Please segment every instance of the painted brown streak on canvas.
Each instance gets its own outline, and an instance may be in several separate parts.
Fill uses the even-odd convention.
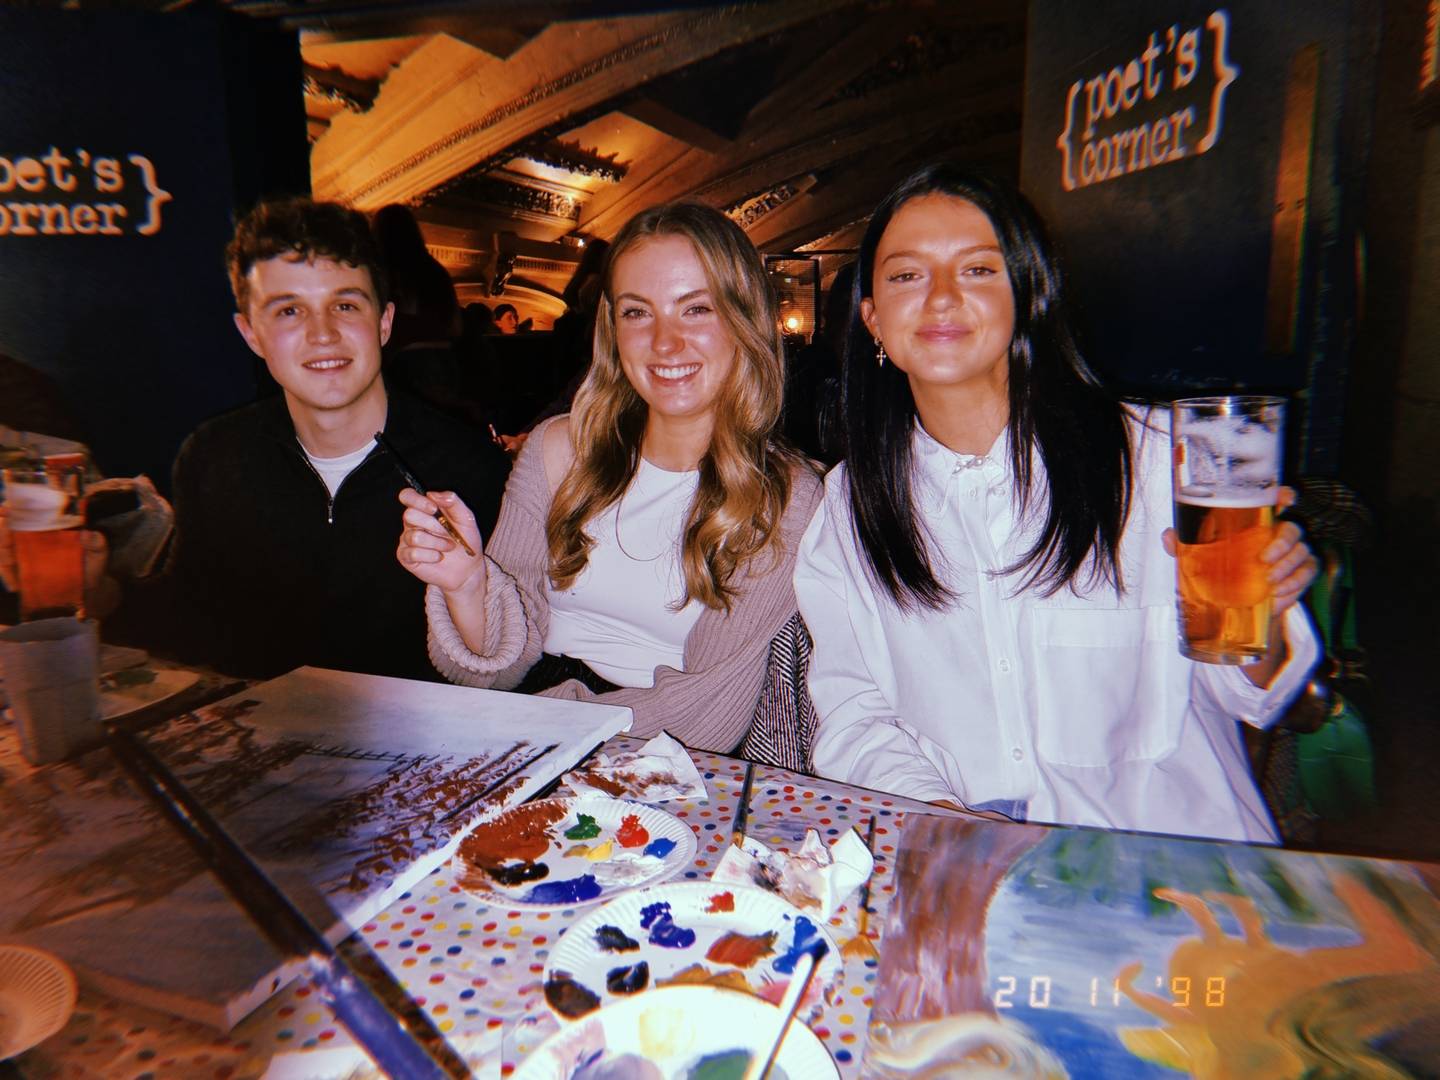
[[[919,814],[907,816],[905,840],[895,870],[897,897],[890,907],[882,941],[888,975],[877,988],[872,1020],[920,1020],[971,1012],[993,1013],[984,962],[984,927],[987,907],[1014,862],[1043,838],[1046,831],[1034,826],[974,824]]]
[[[268,849],[284,853],[304,850],[315,836],[356,836],[355,866],[342,887],[360,893],[393,875],[420,855],[446,842],[454,827],[447,821],[448,811],[471,802],[492,787],[497,780],[528,760],[528,744],[518,743],[493,759],[479,756],[458,761],[450,757],[419,757],[399,763],[362,790],[330,802],[293,823]]]

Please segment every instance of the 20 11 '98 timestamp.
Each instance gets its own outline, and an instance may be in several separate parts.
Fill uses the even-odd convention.
[[[1077,989],[1079,1001],[1092,1007],[1118,1007],[1128,999],[1119,979],[1090,978],[1087,986],[1076,988],[1058,987],[1050,976],[1038,975],[1029,977],[1003,976],[996,977],[992,1000],[995,1009],[1073,1007],[1076,1000],[1060,1000],[1061,996],[1069,997],[1072,990]],[[1201,979],[1184,976],[1173,976],[1168,979],[1157,975],[1154,981],[1156,990],[1169,996],[1169,1004],[1178,1009],[1197,1007],[1220,1008],[1226,1004],[1226,977],[1212,976]]]

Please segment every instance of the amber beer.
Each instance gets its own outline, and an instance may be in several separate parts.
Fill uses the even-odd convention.
[[[1260,554],[1274,536],[1274,505],[1251,506],[1203,505],[1176,499],[1175,518],[1178,545],[1178,582],[1183,653],[1192,659],[1224,663],[1249,663],[1264,656],[1268,639],[1272,588],[1266,577],[1269,567],[1260,561]]]
[[[82,531],[78,528],[54,528],[35,531],[16,530],[12,532],[18,574],[19,612],[21,621],[67,616],[84,616],[84,556]]]
[[[1275,534],[1275,504],[1279,478],[1282,402],[1276,398],[1226,397],[1176,401],[1173,408],[1175,441],[1174,518],[1177,540],[1177,576],[1181,653],[1202,663],[1249,664],[1264,657],[1269,639],[1272,592],[1267,566],[1259,557]]]

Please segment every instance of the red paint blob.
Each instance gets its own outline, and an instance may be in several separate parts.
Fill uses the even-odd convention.
[[[644,846],[650,841],[649,832],[640,824],[637,815],[626,815],[622,820],[620,827],[616,830],[616,838],[623,847],[630,848]]]
[[[709,902],[705,910],[707,913],[726,912],[734,911],[734,898],[732,892],[726,891],[709,897]]]

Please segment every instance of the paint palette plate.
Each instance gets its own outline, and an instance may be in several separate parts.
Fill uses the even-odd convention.
[[[201,677],[198,672],[166,669],[156,670],[140,667],[134,667],[101,676],[99,700],[101,719],[114,720],[172,697],[194,685]]]
[[[39,1044],[63,1028],[73,1012],[77,994],[76,980],[68,967],[56,957],[45,951],[25,946],[0,946],[0,1061],[15,1056]]]
[[[781,1017],[777,1008],[752,996],[708,986],[674,986],[616,1002],[553,1034],[522,1062],[511,1080],[597,1080],[622,1077],[649,1080],[693,1080],[698,1077],[737,1077],[752,1057],[769,1048],[755,1045],[777,1030]],[[798,1019],[788,1030],[769,1076],[773,1080],[836,1080],[839,1074],[822,1041]]]
[[[478,826],[461,845],[456,857],[459,885],[484,902],[513,909],[562,910],[609,900],[636,888],[668,880],[689,865],[698,846],[692,829],[673,815],[639,803],[589,796],[542,800],[515,807]]]
[[[562,1022],[578,1019],[597,1008],[667,984],[695,983],[746,992],[778,1004],[802,948],[820,938],[829,946],[807,991],[807,1002],[818,1002],[825,988],[838,983],[842,967],[840,954],[825,928],[775,895],[758,889],[701,882],[682,882],[627,893],[586,916],[567,930],[549,957],[545,973],[545,997],[552,1010]]]

